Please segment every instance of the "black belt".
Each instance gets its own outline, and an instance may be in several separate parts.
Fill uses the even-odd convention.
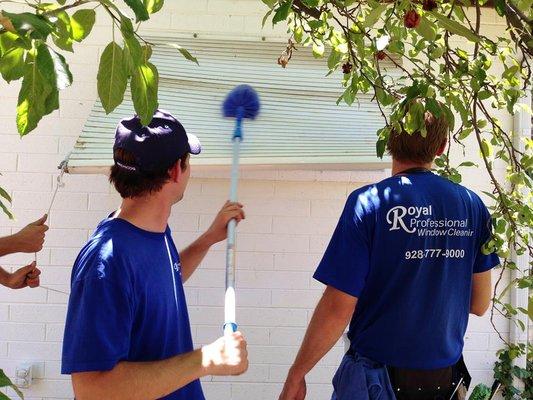
[[[459,361],[454,365],[449,367],[429,370],[417,370],[389,367],[387,367],[392,386],[398,400],[440,400],[461,399],[470,385],[471,379],[462,356]]]

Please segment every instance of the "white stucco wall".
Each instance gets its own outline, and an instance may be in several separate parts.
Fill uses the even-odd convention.
[[[204,386],[208,399],[256,400],[277,398],[288,368],[294,357],[314,307],[323,287],[312,280],[311,275],[329,239],[347,195],[357,186],[385,177],[385,171],[355,171],[271,170],[255,171],[245,170],[239,194],[246,206],[248,217],[239,229],[238,246],[238,320],[249,341],[251,365],[248,373],[240,377],[206,379]],[[96,97],[96,76],[99,54],[112,35],[106,15],[101,16],[92,34],[70,59],[75,81],[72,87],[61,93],[61,110],[44,119],[37,130],[21,140],[17,135],[15,121],[16,101],[19,85],[0,83],[0,184],[13,195],[16,222],[0,216],[0,235],[8,235],[46,211],[55,183],[56,167],[75,142]],[[62,336],[67,296],[43,289],[15,291],[0,288],[0,366],[12,377],[17,363],[31,361],[35,363],[34,384],[25,392],[28,399],[72,399],[70,379],[59,374]],[[118,205],[119,199],[103,175],[65,177],[66,186],[59,193],[50,218],[51,229],[38,260],[43,271],[42,285],[68,291],[71,267],[78,251],[98,222]],[[167,0],[165,8],[146,25],[145,30],[174,30],[181,33],[196,33],[202,37],[260,38],[279,42],[282,50],[286,30],[280,25],[274,32],[270,27],[260,30],[262,16],[266,10],[258,0]],[[207,257],[194,277],[186,284],[195,341],[198,346],[216,339],[221,333],[224,275],[224,246],[218,244]],[[178,248],[185,246],[207,227],[217,208],[226,200],[228,189],[228,172],[197,172],[193,176],[186,197],[174,210],[171,223]],[[487,317],[471,317],[466,343],[466,358],[475,382],[491,383],[494,352],[501,346]],[[308,377],[309,399],[328,399],[331,391],[330,381],[343,352],[341,342],[324,359]],[[472,168],[466,173],[465,182],[479,192],[488,187],[489,181],[484,171]],[[14,268],[31,263],[32,255],[14,255],[0,259],[2,266]],[[483,28],[494,31],[503,30],[503,26],[496,25],[495,13],[489,13]],[[496,320],[503,333],[508,331],[507,321]],[[507,127],[513,119],[501,116]],[[467,153],[477,158],[476,151],[468,148]],[[453,157],[463,158],[458,150]]]

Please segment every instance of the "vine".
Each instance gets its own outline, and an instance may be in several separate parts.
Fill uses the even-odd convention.
[[[452,166],[451,148],[458,145],[464,159],[467,150],[473,146],[478,148],[484,168],[490,179],[492,190],[484,193],[492,200],[493,235],[483,248],[486,253],[496,251],[503,261],[494,291],[491,323],[506,347],[498,352],[499,359],[494,368],[495,378],[503,384],[503,393],[507,400],[519,395],[523,398],[531,398],[531,385],[522,392],[514,386],[516,379],[531,383],[532,348],[526,343],[512,343],[499,332],[494,321],[498,314],[508,319],[523,313],[533,320],[533,280],[530,264],[526,271],[519,270],[512,256],[528,255],[532,259],[533,248],[530,242],[530,228],[533,224],[531,188],[533,181],[532,139],[523,137],[518,144],[511,133],[496,116],[497,111],[513,115],[517,112],[531,112],[530,106],[518,102],[530,89],[533,50],[532,27],[533,5],[532,0],[495,0],[491,7],[483,0],[425,0],[421,1],[401,0],[382,1],[368,0],[262,0],[270,8],[265,19],[272,15],[273,25],[285,20],[292,41],[311,47],[316,58],[327,58],[328,75],[342,68],[344,93],[337,101],[351,105],[360,93],[371,93],[382,115],[385,126],[377,131],[377,155],[383,157],[390,131],[427,134],[422,118],[426,111],[445,116],[451,129],[448,151],[435,161],[438,173],[457,183],[462,181],[462,168],[480,167],[469,159]],[[498,17],[507,28],[496,35],[483,33],[482,16],[491,11],[495,8]],[[513,306],[504,299],[511,287],[530,291],[528,309]],[[515,360],[525,354],[529,361],[527,369],[514,365]],[[503,289],[504,275],[514,270],[516,277]],[[505,167],[505,177],[497,175],[502,162]],[[515,319],[520,329],[527,329],[521,319]],[[286,67],[291,58],[284,56],[283,62]]]

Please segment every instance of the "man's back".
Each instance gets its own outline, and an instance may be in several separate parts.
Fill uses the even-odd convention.
[[[460,358],[463,346],[463,338],[467,326],[473,273],[486,271],[499,263],[496,255],[484,256],[481,252],[481,246],[489,237],[490,216],[479,197],[467,189],[422,169],[391,177],[376,184],[356,190],[350,196],[327,251],[315,275],[317,279],[358,298],[357,308],[350,325],[349,337],[354,351],[380,362],[397,367],[417,369],[434,369],[452,365]]]

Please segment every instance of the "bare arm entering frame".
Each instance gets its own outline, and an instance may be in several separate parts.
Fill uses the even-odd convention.
[[[470,313],[474,314],[478,316],[483,316],[489,307],[491,301],[492,295],[491,270],[487,271],[473,274],[472,283],[472,287],[470,309]]]
[[[230,337],[220,338],[215,342],[198,350],[160,361],[146,362],[120,362],[111,371],[74,373],[72,378],[75,395],[78,400],[106,399],[110,400],[121,399],[139,400],[161,398],[185,386],[196,379],[209,375],[239,375],[246,371],[248,365],[246,343],[241,333],[237,332]]]
[[[238,223],[246,217],[241,203],[227,201],[218,213],[208,230],[190,245],[180,252],[180,256],[182,267],[182,276],[184,282],[191,276],[204,258],[211,246],[226,239],[227,235],[227,226],[230,220],[235,219]]]
[[[28,225],[16,233],[12,235],[4,237],[0,237],[0,257],[3,256],[14,253],[31,253],[40,251],[44,245],[45,233],[49,228],[45,223],[48,217],[45,214],[44,216]]]
[[[357,298],[349,295],[328,285],[323,295],[316,308],[297,356],[290,370],[285,383],[283,391],[278,399],[283,400],[301,400],[305,399],[306,389],[305,376],[335,344],[341,336],[354,313],[357,302]]]

